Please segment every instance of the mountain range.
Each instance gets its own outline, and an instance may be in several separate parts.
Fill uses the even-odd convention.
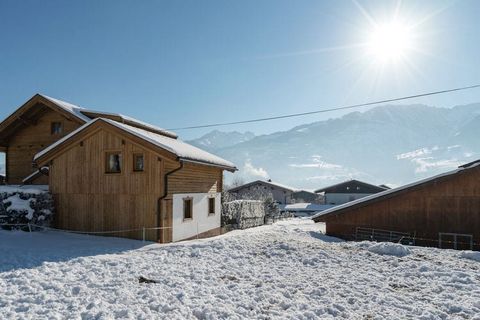
[[[354,178],[370,183],[397,186],[453,169],[464,163],[480,158],[480,103],[446,108],[440,108],[416,104],[418,105],[390,105],[377,107],[364,112],[353,112],[342,117],[298,126],[290,130],[255,137],[251,132],[244,133],[214,131],[189,142],[227,159],[235,163],[240,170],[236,173],[225,178],[227,183],[238,177],[245,181],[268,178],[297,188],[314,189]]]
[[[480,103],[449,108],[440,108],[422,105],[391,105],[377,107],[364,112],[352,112],[342,117],[301,125],[286,131],[257,136],[251,132],[224,132],[215,130],[199,138],[187,142],[232,161],[240,170],[234,174],[227,174],[225,180],[227,184],[238,178],[246,182],[257,179],[268,179],[297,188],[311,190],[354,178],[370,183],[397,186],[457,168],[460,165],[480,158]],[[0,158],[0,174],[5,172],[4,160]]]

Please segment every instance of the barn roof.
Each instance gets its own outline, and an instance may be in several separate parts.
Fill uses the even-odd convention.
[[[353,179],[346,181],[340,183],[315,190],[315,193],[319,193],[323,192],[328,193],[375,193],[383,191],[389,188],[387,187],[379,186]],[[353,188],[352,190],[348,188],[352,186],[357,186],[361,188],[359,189]]]
[[[194,162],[202,164],[220,167],[230,171],[235,171],[236,169],[234,164],[217,156],[195,147],[180,140],[122,123],[109,119],[101,118],[97,118],[90,121],[38,153],[34,157],[34,162],[55,150],[61,146],[69,143],[71,139],[96,123],[111,125],[123,131],[131,134],[149,143],[167,151],[173,154],[181,161],[185,161]]]
[[[279,183],[273,182],[270,180],[267,181],[263,180],[256,180],[251,182],[250,182],[240,186],[230,189],[229,192],[235,192],[239,190],[250,186],[256,184],[262,184],[278,188],[284,190],[293,192],[300,191],[299,189],[293,188]]]
[[[461,166],[454,170],[415,182],[399,187],[385,190],[385,191],[361,198],[335,207],[324,211],[312,216],[312,219],[316,222],[320,222],[327,216],[341,214],[351,209],[361,207],[385,199],[390,198],[410,190],[425,186],[425,185],[449,178],[456,175],[475,168],[480,167],[480,159]]]

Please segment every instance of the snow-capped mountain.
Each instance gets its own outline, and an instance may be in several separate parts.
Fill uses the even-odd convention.
[[[248,141],[254,138],[255,134],[251,132],[247,132],[243,133],[235,131],[231,132],[224,132],[217,130],[208,133],[197,139],[192,140],[187,142],[189,143],[203,149],[211,151],[230,146],[240,143]]]
[[[253,137],[244,141],[237,142],[230,138],[231,133],[215,131],[210,134],[216,139],[209,139],[210,133],[197,140],[208,142],[208,150],[234,162],[240,170],[237,174],[247,180],[262,178],[267,178],[300,188],[313,189],[354,178],[377,184],[399,185],[453,169],[462,164],[480,158],[480,103],[450,108],[439,108],[422,105],[394,106],[381,106],[365,112],[354,112],[339,118],[302,125],[287,131]],[[205,149],[207,145],[195,143]]]

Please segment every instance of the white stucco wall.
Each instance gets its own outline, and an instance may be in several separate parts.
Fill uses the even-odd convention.
[[[177,194],[173,195],[173,229],[172,236],[174,242],[189,238],[201,233],[217,228],[221,226],[221,193],[193,193],[191,194]],[[188,197],[193,198],[193,210],[192,219],[184,220],[183,217],[183,199]],[[208,215],[208,197],[215,197],[215,215]]]
[[[325,204],[330,204],[339,205],[351,201],[362,198],[371,194],[355,193],[328,193],[326,194],[325,195]]]

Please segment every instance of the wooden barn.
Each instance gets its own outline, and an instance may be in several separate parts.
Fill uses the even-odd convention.
[[[224,170],[235,171],[235,166],[229,162],[177,139],[176,134],[122,115],[89,110],[58,100],[40,95],[36,95],[0,125],[0,134],[7,153],[7,164],[6,171],[8,183],[30,182],[40,184],[48,184],[56,205],[55,228],[88,232],[132,230],[110,235],[142,239],[144,235],[142,228],[146,228],[145,238],[152,241],[168,242],[216,234],[220,233],[221,195]],[[19,163],[11,159],[21,157],[28,159]]]
[[[316,222],[326,222],[326,234],[350,240],[374,240],[399,241],[426,246],[438,246],[442,248],[469,249],[480,250],[480,160],[462,166],[455,170],[414,183],[379,193],[323,211],[312,218]]]

